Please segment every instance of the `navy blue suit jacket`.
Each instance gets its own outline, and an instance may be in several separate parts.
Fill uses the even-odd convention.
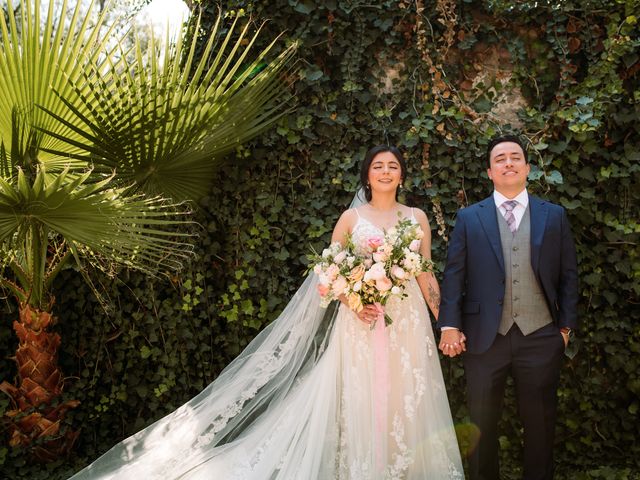
[[[505,287],[505,274],[496,207],[492,195],[486,199],[459,211],[448,249],[447,262],[441,287],[441,302],[437,327],[451,326],[460,329],[467,336],[467,351],[471,353],[482,353],[490,347],[496,337],[501,318]],[[530,195],[529,202],[531,229],[531,265],[545,297],[550,313],[558,327],[577,328],[577,303],[578,299],[576,251],[566,212],[562,207]]]

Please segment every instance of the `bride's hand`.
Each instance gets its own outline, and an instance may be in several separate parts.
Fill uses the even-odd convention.
[[[361,321],[366,324],[369,325],[375,322],[378,317],[379,313],[375,306],[370,304],[371,305],[365,305],[361,311],[356,313],[356,314]]]

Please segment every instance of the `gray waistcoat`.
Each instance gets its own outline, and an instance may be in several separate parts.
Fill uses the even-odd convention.
[[[501,320],[498,331],[502,335],[506,334],[515,322],[525,336],[552,322],[552,318],[549,311],[542,291],[538,283],[531,265],[530,236],[530,217],[528,206],[518,228],[514,236],[510,231],[501,211],[497,209],[498,220],[505,270],[505,292]]]

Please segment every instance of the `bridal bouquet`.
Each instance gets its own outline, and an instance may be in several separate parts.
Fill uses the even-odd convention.
[[[368,304],[375,304],[383,314],[382,306],[386,304],[389,298],[406,296],[404,290],[410,278],[433,269],[433,264],[419,253],[420,241],[424,234],[420,226],[408,219],[398,221],[396,226],[384,232],[384,235],[368,237],[360,244],[355,244],[352,237],[348,237],[344,246],[337,242],[333,243],[320,254],[314,253],[309,255],[310,267],[319,277],[318,290],[324,306],[344,295],[350,308],[358,313]],[[391,325],[392,319],[384,312],[385,325]]]

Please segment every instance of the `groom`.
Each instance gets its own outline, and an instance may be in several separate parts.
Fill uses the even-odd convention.
[[[469,458],[471,480],[499,480],[498,441],[498,423],[501,416],[506,377],[510,374],[515,382],[518,411],[524,430],[523,480],[553,479],[553,449],[557,399],[556,394],[563,354],[571,332],[577,325],[577,264],[575,247],[565,210],[561,207],[528,194],[525,186],[530,168],[526,152],[519,138],[514,136],[501,136],[490,140],[487,152],[487,173],[494,186],[494,193],[484,200],[459,211],[448,249],[447,263],[442,284],[438,326],[442,331],[440,347],[444,354],[452,357],[465,351],[463,359],[467,383],[467,396],[471,420],[480,430],[479,442]]]

